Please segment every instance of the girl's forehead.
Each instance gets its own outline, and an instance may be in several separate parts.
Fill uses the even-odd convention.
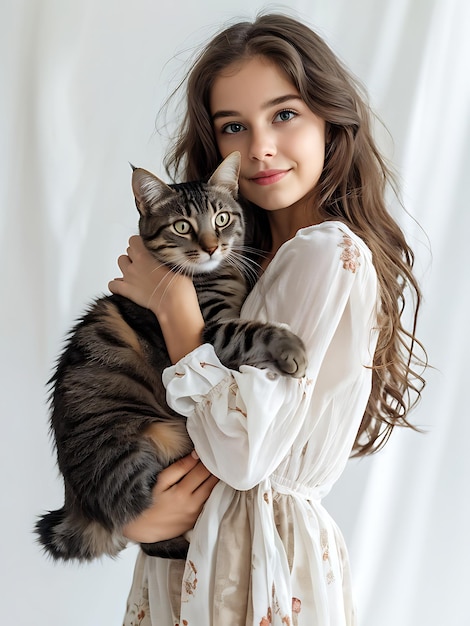
[[[211,93],[211,108],[225,106],[225,102],[247,98],[255,98],[268,101],[287,94],[298,96],[298,91],[289,77],[274,61],[265,57],[257,56],[236,61],[220,72],[213,82]]]

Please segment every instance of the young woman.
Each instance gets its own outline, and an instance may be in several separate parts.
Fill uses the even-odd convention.
[[[285,323],[305,341],[309,360],[308,373],[301,381],[245,366],[240,373],[223,367],[210,345],[200,345],[203,321],[191,280],[157,267],[138,237],[132,237],[126,254],[118,259],[123,278],[112,280],[109,288],[153,310],[161,325],[173,365],[163,376],[171,406],[187,416],[187,427],[197,452],[164,471],[155,487],[155,505],[126,528],[128,538],[146,542],[170,538],[194,526],[189,553],[184,563],[139,555],[125,624],[221,626],[266,625],[340,626],[356,624],[348,561],[341,533],[320,502],[341,474],[350,454],[367,455],[383,446],[395,425],[409,426],[410,391],[419,395],[423,380],[410,368],[416,344],[414,326],[407,332],[401,321],[407,290],[414,292],[414,321],[421,296],[412,272],[413,255],[401,231],[385,208],[384,191],[391,178],[371,135],[371,115],[359,88],[322,39],[301,23],[281,15],[263,15],[253,22],[231,26],[211,41],[190,71],[187,84],[187,115],[166,165],[186,180],[207,179],[223,157],[236,150],[241,153],[240,195],[248,210],[257,213],[257,244],[264,252],[260,277],[243,307],[243,317]]]

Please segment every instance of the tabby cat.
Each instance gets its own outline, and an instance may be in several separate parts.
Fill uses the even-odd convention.
[[[96,299],[72,330],[50,382],[51,427],[65,488],[65,502],[62,508],[41,516],[35,527],[45,551],[55,559],[89,560],[104,554],[115,556],[126,545],[120,529],[151,505],[153,488],[160,470],[193,449],[182,418],[167,406],[161,371],[171,364],[158,322],[150,311],[117,294]],[[167,185],[145,170],[138,168],[133,170],[132,185],[140,215],[139,231],[144,243],[158,261],[192,277],[206,324],[203,341],[212,343],[221,361],[234,370],[242,364],[273,368],[281,374],[300,377],[305,373],[306,361],[303,343],[292,333],[282,326],[238,319],[240,307],[247,294],[248,282],[240,251],[244,249],[244,217],[237,199],[240,154],[232,153],[219,166],[206,184],[202,182]],[[149,555],[184,559],[189,544],[182,536],[173,540],[141,545]]]

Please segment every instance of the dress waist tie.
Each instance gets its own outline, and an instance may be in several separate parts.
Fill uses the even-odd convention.
[[[314,486],[314,487],[277,475],[270,475],[270,481],[271,485],[274,490],[282,494],[295,496],[310,501],[320,503],[325,491],[321,486]]]

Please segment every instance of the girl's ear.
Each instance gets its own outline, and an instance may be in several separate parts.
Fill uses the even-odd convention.
[[[146,170],[141,168],[136,168],[131,165],[133,169],[132,180],[132,188],[135,198],[137,208],[142,215],[146,215],[150,207],[171,195],[176,193],[173,189],[154,175]]]
[[[240,152],[236,151],[228,155],[217,168],[210,178],[208,184],[218,187],[221,187],[229,191],[236,199],[238,192],[238,182],[241,160],[241,156]]]

